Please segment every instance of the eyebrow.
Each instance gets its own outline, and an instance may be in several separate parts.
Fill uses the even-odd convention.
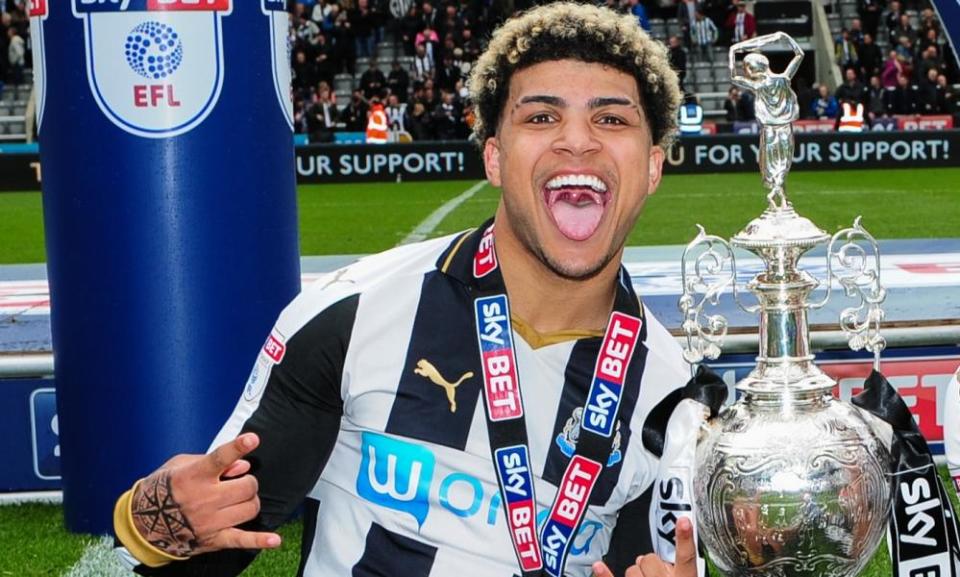
[[[564,108],[568,106],[566,100],[560,97],[549,95],[531,95],[522,97],[517,103],[516,107],[527,104],[534,103],[539,103]],[[623,106],[638,107],[631,99],[620,97],[594,97],[588,103],[588,108],[593,109],[614,105]]]

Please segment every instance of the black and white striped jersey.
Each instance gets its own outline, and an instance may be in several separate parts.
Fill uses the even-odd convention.
[[[233,413],[212,446],[217,446],[246,430],[259,433],[262,445],[249,457],[260,486],[261,514],[249,527],[273,528],[283,521],[307,498],[300,574],[307,576],[510,577],[521,573],[507,527],[492,459],[482,398],[483,375],[474,322],[473,301],[479,287],[472,268],[483,228],[478,230],[398,248],[363,259],[314,283],[285,308],[266,342]],[[591,496],[584,520],[572,542],[566,570],[569,575],[590,576],[590,564],[606,556],[620,572],[640,554],[652,551],[650,504],[659,455],[646,439],[664,436],[665,419],[649,418],[651,411],[688,380],[689,372],[677,343],[641,304],[622,271],[615,307],[644,320],[623,389],[612,450]],[[602,334],[537,335],[514,318],[514,344],[525,409],[539,520],[546,516],[577,441],[581,418]],[[253,557],[245,552],[221,552],[154,569],[138,567],[140,573],[154,575],[231,575],[239,573]]]

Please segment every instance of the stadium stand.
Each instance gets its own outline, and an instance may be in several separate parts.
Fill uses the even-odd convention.
[[[27,139],[27,125],[26,120],[29,101],[32,88],[32,78],[29,22],[26,13],[24,0],[8,0],[0,3],[0,141],[23,141]]]
[[[836,120],[844,102],[863,103],[868,125],[880,122],[889,130],[896,115],[938,115],[952,118],[952,124],[960,127],[960,81],[955,58],[928,0],[802,0],[605,0],[606,6],[633,15],[652,36],[673,48],[673,62],[682,67],[682,89],[695,96],[703,110],[705,133],[730,132],[754,119],[749,95],[731,94],[726,52],[731,42],[746,36],[784,30],[794,36],[806,51],[815,51],[816,12],[823,10],[835,71],[824,71],[810,59],[794,80],[804,119]],[[522,2],[483,2],[459,0],[288,0],[291,16],[290,34],[295,130],[313,142],[362,141],[372,100],[385,105],[393,141],[468,138],[473,115],[464,81],[491,31],[512,11],[523,8]],[[0,141],[32,140],[28,111],[32,89],[30,34],[24,0],[0,0]],[[821,84],[826,85],[837,106],[817,106]],[[828,109],[837,113],[819,114]]]

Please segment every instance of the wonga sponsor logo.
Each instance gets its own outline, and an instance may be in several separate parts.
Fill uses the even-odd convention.
[[[221,18],[231,12],[231,0],[73,0],[73,14],[83,20],[88,82],[100,109],[117,126],[125,131],[139,136],[155,138],[175,136],[191,130],[202,122],[217,104],[222,86],[224,64]]]
[[[415,519],[421,529],[430,514],[437,514],[430,506],[439,505],[442,513],[469,520],[479,517],[485,525],[496,526],[502,523],[505,516],[500,510],[503,502],[499,491],[485,492],[483,481],[462,470],[438,476],[436,455],[428,447],[370,432],[362,432],[361,437],[362,457],[357,479],[357,489],[359,496],[376,505],[407,514]],[[603,527],[598,521],[588,520],[583,523],[569,547],[569,555],[583,555],[589,551],[596,536],[603,532]],[[505,454],[505,473],[522,475],[523,461]],[[524,501],[526,478],[521,483],[515,476],[511,484],[517,490],[515,504]],[[541,526],[547,518],[549,510],[537,510],[536,525]],[[529,493],[533,499],[532,475]],[[519,520],[525,520],[522,513],[517,513]],[[513,511],[521,510],[514,506]]]
[[[505,295],[497,295],[489,297],[479,298],[475,300],[475,313],[484,379],[484,390],[488,415],[491,422],[517,418],[523,415],[515,358],[512,343],[512,330],[507,299]]]

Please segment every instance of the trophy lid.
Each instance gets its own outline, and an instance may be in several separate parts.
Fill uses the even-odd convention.
[[[790,203],[786,202],[778,206],[772,206],[767,208],[762,215],[752,220],[747,226],[731,239],[731,243],[735,246],[747,249],[792,248],[811,248],[830,239],[829,235],[806,218],[801,216],[795,211]]]

